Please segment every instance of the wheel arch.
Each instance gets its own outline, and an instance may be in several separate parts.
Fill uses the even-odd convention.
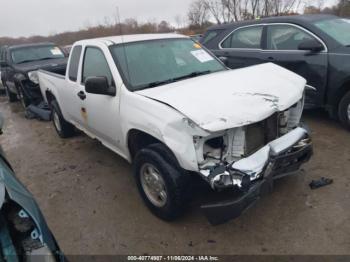
[[[48,104],[51,105],[52,101],[57,100],[55,96],[50,90],[46,90],[45,92],[45,96]]]
[[[137,153],[138,152],[143,149],[151,145],[158,144],[163,145],[166,150],[176,161],[178,165],[178,163],[177,159],[175,155],[172,151],[164,142],[152,135],[146,132],[139,129],[133,129],[129,130],[127,136],[127,146],[129,153],[131,162],[133,161]],[[154,149],[157,150],[156,146]],[[160,153],[165,153],[163,152],[157,152]]]
[[[345,95],[346,93],[350,91],[350,77],[343,82],[335,93],[333,97],[330,101],[330,106],[337,110],[338,110],[338,107],[341,100]]]

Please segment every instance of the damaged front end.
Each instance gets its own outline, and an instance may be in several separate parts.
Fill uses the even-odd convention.
[[[242,193],[240,198],[225,202],[201,206],[210,223],[215,224],[220,224],[237,217],[245,210],[259,199],[264,194],[271,191],[274,179],[291,174],[298,170],[302,164],[308,161],[312,154],[312,142],[307,130],[299,126],[304,101],[302,100],[284,112],[279,112],[274,114],[263,121],[213,134],[207,137],[194,137],[194,142],[199,162],[200,173],[203,179],[208,182],[212,189],[219,191],[230,189],[238,189]]]

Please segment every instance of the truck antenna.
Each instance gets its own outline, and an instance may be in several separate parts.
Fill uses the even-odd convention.
[[[118,21],[121,40],[121,41],[123,48],[124,56],[126,67],[127,72],[128,76],[128,80],[129,82],[131,81],[129,68],[128,63],[127,54],[125,45],[124,41],[124,37],[122,29],[121,21],[120,16],[119,8],[117,5],[116,9],[117,13],[117,17]]]

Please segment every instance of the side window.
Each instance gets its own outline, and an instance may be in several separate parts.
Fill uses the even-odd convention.
[[[267,50],[298,50],[298,47],[302,42],[315,39],[315,38],[303,30],[294,26],[288,25],[269,25],[267,33]]]
[[[223,48],[236,48],[257,49],[261,49],[261,43],[263,28],[263,26],[252,26],[250,27],[242,28],[235,31],[221,44],[222,49]]]
[[[95,47],[87,47],[85,53],[83,68],[83,75],[82,82],[85,83],[86,78],[96,76],[103,76],[107,77],[109,84],[112,85],[113,80],[111,72],[109,68],[109,66],[105,57],[102,51],[99,49]]]
[[[76,81],[77,79],[79,63],[82,50],[82,46],[75,46],[71,54],[69,72],[69,79],[72,81]]]
[[[208,31],[203,37],[200,41],[200,43],[205,44],[207,43],[213,39],[220,33],[221,33],[222,30],[211,30],[213,31]]]

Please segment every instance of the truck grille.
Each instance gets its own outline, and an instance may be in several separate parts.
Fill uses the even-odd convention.
[[[250,125],[246,127],[246,133],[245,154],[246,156],[251,154],[255,152],[260,149],[268,143],[278,138],[278,114],[276,113],[271,116],[263,121]]]

